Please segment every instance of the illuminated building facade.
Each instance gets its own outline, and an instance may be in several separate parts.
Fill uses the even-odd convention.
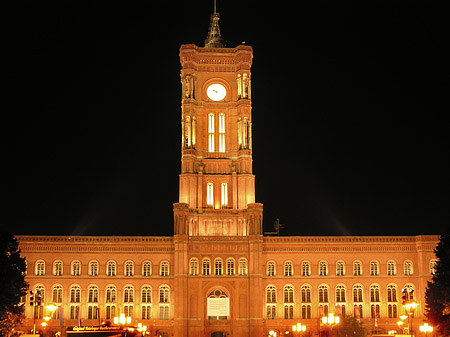
[[[298,321],[307,326],[307,334],[316,334],[329,328],[320,324],[320,317],[329,313],[354,316],[361,320],[369,331],[376,330],[384,333],[397,327],[398,316],[403,315],[401,290],[406,287],[414,290],[414,300],[418,302],[414,320],[420,323],[424,316],[424,292],[435,262],[434,250],[438,241],[438,236],[386,237],[296,237],[264,236],[262,230],[263,205],[255,202],[255,177],[252,172],[251,68],[253,55],[251,46],[241,45],[232,49],[222,46],[217,13],[213,13],[205,46],[182,45],[180,50],[182,97],[181,173],[179,179],[179,202],[174,204],[174,237],[118,237],[16,236],[28,265],[27,279],[33,291],[40,290],[42,306],[30,306],[27,298],[25,324],[28,328],[48,313],[45,305],[52,304],[58,307],[49,323],[49,329],[81,325],[96,325],[100,321],[110,320],[122,313],[148,326],[151,336],[267,336],[270,331],[289,332]]]

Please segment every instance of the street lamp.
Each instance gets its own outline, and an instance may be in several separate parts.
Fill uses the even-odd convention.
[[[322,323],[329,326],[330,328],[330,337],[332,337],[332,330],[334,326],[340,323],[340,317],[338,316],[336,316],[332,313],[331,313],[327,316],[323,316],[322,319]]]
[[[306,326],[301,324],[302,323],[297,323],[297,324],[292,326],[292,328],[293,332],[297,331],[298,332],[298,336],[300,337],[302,332],[305,332],[306,330]]]
[[[125,318],[125,314],[122,313],[118,318],[117,316],[113,318],[114,324],[118,324],[123,325],[132,323],[131,322],[131,318],[130,316],[126,316]]]
[[[409,319],[409,334],[412,335],[413,335],[412,316],[413,315],[416,308],[419,304],[418,303],[414,301],[410,301],[410,302],[403,305],[404,308],[408,315]]]
[[[428,332],[432,332],[433,331],[433,327],[428,325],[428,323],[425,323],[419,327],[419,329],[420,331],[425,333],[425,335],[426,337]]]

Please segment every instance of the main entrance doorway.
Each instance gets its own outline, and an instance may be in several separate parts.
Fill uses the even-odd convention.
[[[223,332],[219,331],[220,332],[215,332],[211,333],[211,337],[224,337],[227,335]]]

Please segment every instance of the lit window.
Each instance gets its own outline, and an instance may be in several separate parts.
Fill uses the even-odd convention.
[[[284,319],[293,319],[293,315],[294,307],[292,304],[285,304],[284,307]]]
[[[142,275],[145,276],[151,276],[151,263],[147,261],[148,262],[144,262],[143,265]]]
[[[336,302],[346,302],[346,290],[344,285],[337,285],[335,290],[336,298]]]
[[[54,264],[54,275],[57,276],[62,276],[63,268],[63,266],[62,261],[55,261]]]
[[[92,276],[98,276],[98,262],[94,261],[92,261],[91,263],[90,261],[89,268],[89,275]]]
[[[372,319],[379,318],[380,318],[380,305],[378,304],[372,304],[371,307],[371,317]]]
[[[345,272],[345,267],[344,262],[340,261],[339,260],[336,264],[336,275],[339,276],[344,276]]]
[[[327,303],[328,301],[328,286],[326,285],[320,285],[318,291],[319,299],[319,303]]]
[[[224,206],[228,206],[228,187],[227,183],[222,183],[221,186],[221,205]]]
[[[353,302],[363,302],[363,289],[361,285],[354,285],[353,288]]]
[[[227,258],[227,275],[231,276],[235,274],[235,260],[233,258],[229,258],[228,260]]]
[[[380,289],[378,285],[371,285],[370,288],[370,301],[373,302],[380,302]]]
[[[125,264],[125,276],[133,276],[134,270],[134,265],[132,261],[127,261]]]
[[[141,290],[141,303],[151,303],[152,301],[152,290],[150,286],[143,286]]]
[[[311,272],[310,271],[310,263],[307,261],[303,261],[302,264],[302,276],[310,276]]]
[[[213,152],[215,151],[214,138],[215,134],[214,119],[214,114],[212,113],[211,112],[208,116],[208,150],[209,152]]]
[[[311,303],[311,288],[309,285],[305,285],[301,287],[301,299],[303,303]]]
[[[72,275],[75,276],[80,276],[81,272],[81,263],[79,261],[76,261],[72,262]]]
[[[379,273],[378,262],[376,261],[371,261],[370,266],[370,275],[373,276],[377,276]]]
[[[219,289],[214,289],[208,294],[208,298],[228,298],[228,296],[223,290]],[[217,315],[213,316],[207,316],[207,319],[210,320],[228,320],[229,318],[229,316],[220,316]]]
[[[326,276],[328,273],[327,262],[325,261],[320,261],[319,266],[319,276]]]
[[[57,303],[62,303],[63,295],[63,290],[62,286],[58,285],[56,286],[54,286],[52,292],[52,302]]]
[[[266,303],[276,303],[276,287],[271,285],[266,287]]]
[[[267,267],[267,276],[275,276],[276,271],[275,264],[275,263],[271,261],[272,262],[268,262]]]
[[[116,297],[117,291],[115,286],[108,286],[106,289],[106,303],[115,303],[116,301]]]
[[[160,305],[159,308],[159,319],[162,320],[168,320],[169,318],[169,306],[167,305]]]
[[[134,306],[132,305],[124,305],[123,308],[123,312],[125,316],[133,317],[134,313]]]
[[[244,258],[240,258],[239,261],[239,275],[243,276],[247,275],[247,260]]]
[[[212,207],[214,203],[214,198],[213,183],[208,183],[207,186],[207,206],[208,206]]]
[[[80,303],[81,293],[81,288],[78,286],[72,286],[70,292],[70,302],[73,303]]]
[[[396,266],[394,261],[388,261],[387,266],[387,274],[388,276],[392,276],[396,274],[396,269],[395,265]]]
[[[37,263],[36,261],[36,265],[35,274],[38,276],[44,276],[45,274],[45,265],[44,261],[38,261]]]
[[[125,288],[124,286],[123,298],[123,302],[126,303],[133,303],[134,301],[134,290],[133,286],[126,286]]]
[[[144,320],[150,320],[151,318],[151,305],[142,305],[141,310],[141,319]]]
[[[165,261],[163,262],[161,262],[160,269],[160,276],[164,276],[165,277],[169,276],[169,263]]]
[[[390,284],[392,285],[388,285],[387,290],[387,301],[390,302],[397,302],[397,286],[394,284]]]
[[[115,276],[116,274],[116,263],[113,261],[109,261],[107,264],[107,276]]]
[[[404,264],[404,274],[408,276],[413,274],[412,262],[410,261],[405,261]]]
[[[219,152],[225,152],[225,115],[224,113],[220,113],[219,116]]]
[[[435,275],[436,273],[437,264],[437,260],[433,259],[434,260],[430,260],[430,273],[431,275]]]
[[[355,304],[354,307],[354,317],[357,319],[363,318],[363,305],[361,304]]]
[[[214,263],[214,271],[215,275],[222,275],[223,273],[222,264],[222,260],[220,259],[216,259]]]
[[[202,273],[205,277],[206,276],[210,275],[210,260],[206,258],[207,259],[203,259],[202,264]]]
[[[194,276],[198,275],[199,269],[198,264],[198,260],[196,259],[191,259],[190,262],[190,275]]]
[[[97,303],[98,301],[98,293],[99,295],[98,287],[96,286],[90,286],[88,290],[88,302],[91,303]]]
[[[294,303],[294,290],[293,286],[290,285],[286,285],[283,290],[283,293],[284,303]]]
[[[114,305],[106,305],[106,319],[113,319],[116,315],[116,306]]]
[[[398,316],[397,308],[397,304],[388,304],[388,318],[397,318]]]
[[[170,294],[169,287],[164,285],[159,288],[159,302],[162,303],[169,303],[170,299]]]
[[[353,275],[356,276],[361,276],[362,272],[361,262],[359,261],[355,261],[353,264]]]
[[[311,319],[311,305],[307,304],[309,305],[302,305],[301,309],[302,313],[301,317],[303,318],[301,319]]]
[[[94,319],[94,320],[98,319],[98,306],[96,305],[89,305],[88,308],[88,319]]]
[[[286,263],[285,261],[284,268],[284,276],[292,276],[293,274],[293,266],[292,262],[288,261]]]
[[[70,308],[70,319],[73,320],[77,320],[79,315],[79,306],[77,305],[71,305]]]

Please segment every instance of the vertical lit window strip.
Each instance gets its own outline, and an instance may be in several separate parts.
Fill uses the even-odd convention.
[[[228,206],[228,188],[227,183],[222,183],[221,186],[221,205],[224,206]]]
[[[211,112],[208,116],[208,151],[210,152],[214,152],[215,148],[214,141],[214,114],[212,113]]]
[[[208,183],[207,186],[207,206],[213,206],[214,201],[213,188],[213,183]]]
[[[224,113],[220,113],[219,116],[219,152],[225,152],[225,115]]]

